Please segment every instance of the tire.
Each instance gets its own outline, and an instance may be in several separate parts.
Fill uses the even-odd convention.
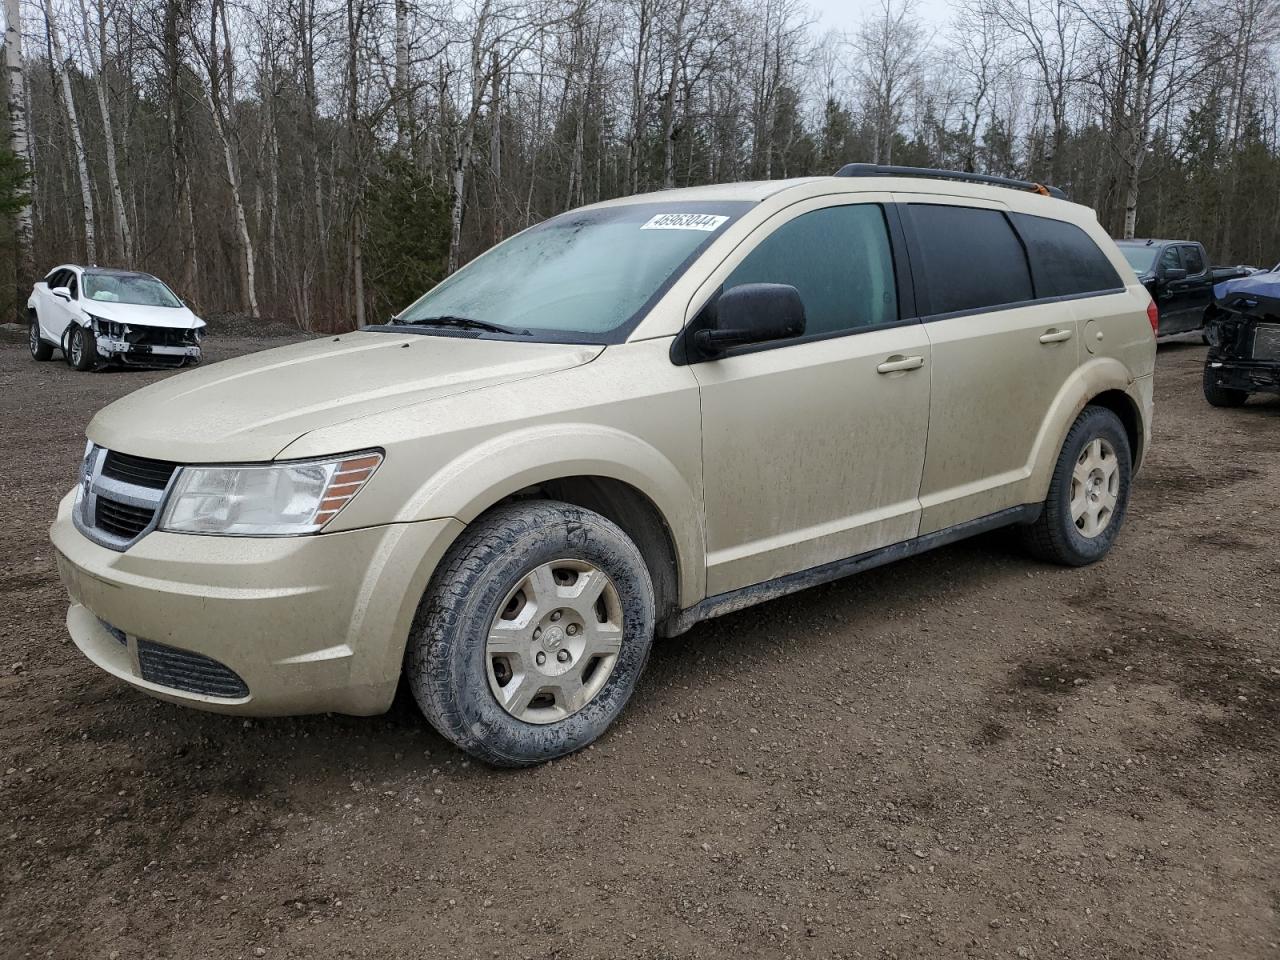
[[[33,359],[42,362],[52,359],[54,347],[44,340],[40,332],[38,320],[34,316],[30,319],[29,328],[29,349]]]
[[[408,643],[405,667],[409,686],[423,714],[437,731],[466,752],[493,766],[523,768],[575,752],[597,739],[625,708],[647,661],[654,633],[655,599],[649,571],[639,550],[613,522],[591,511],[557,501],[535,500],[501,506],[468,527],[442,560],[419,606]],[[574,589],[600,591],[598,603],[572,597]]]
[[[96,345],[96,339],[88,329],[77,324],[73,324],[67,336],[67,346],[65,354],[67,362],[70,366],[79,371],[91,371],[97,367],[99,360]]]
[[[1218,384],[1212,370],[1206,361],[1203,374],[1203,393],[1206,400],[1211,406],[1230,408],[1242,406],[1247,400],[1249,395],[1247,391],[1231,388],[1223,387]]]
[[[1109,552],[1122,526],[1128,504],[1132,475],[1132,451],[1123,425],[1113,411],[1097,406],[1087,406],[1075,421],[1064,442],[1054,470],[1048,494],[1038,520],[1024,529],[1024,543],[1030,553],[1043,560],[1069,566],[1081,566],[1097,562]],[[1076,512],[1082,505],[1085,511],[1077,518]]]

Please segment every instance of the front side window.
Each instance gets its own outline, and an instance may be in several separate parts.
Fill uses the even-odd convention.
[[[86,299],[98,302],[121,303],[174,308],[181,307],[181,302],[164,283],[153,277],[143,275],[99,273],[85,272],[84,283]]]
[[[1197,275],[1205,271],[1205,265],[1203,257],[1199,248],[1193,245],[1184,245],[1182,249],[1184,265],[1189,275]]]
[[[1086,232],[1074,224],[1050,218],[1014,213],[1011,218],[1025,245],[1030,263],[1037,298],[1071,296],[1120,289],[1124,285],[1112,264]]]
[[[747,283],[786,283],[797,288],[805,307],[806,335],[827,334],[899,320],[892,255],[882,207],[868,203],[825,208],[798,216],[776,229],[749,253],[725,281],[723,290]]]
[[[909,208],[917,244],[921,253],[924,284],[928,292],[930,314],[935,315],[991,308],[1033,299],[1031,276],[1023,247],[1005,215],[997,210],[949,205],[911,204]]]
[[[78,289],[78,282],[77,277],[74,271],[69,271],[66,284],[70,292],[71,297],[73,300],[78,299],[79,294]]]
[[[392,323],[420,325],[429,330],[434,320],[442,326],[462,321],[504,329],[513,335],[572,342],[606,343],[623,341],[652,305],[718,234],[752,206],[750,202],[653,202],[572,211],[526,230],[487,252],[432,289],[395,318]]]
[[[1145,274],[1151,271],[1155,261],[1156,251],[1155,246],[1124,244],[1118,244],[1119,248],[1122,254],[1137,274]]]

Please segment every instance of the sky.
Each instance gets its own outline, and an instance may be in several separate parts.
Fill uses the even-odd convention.
[[[815,15],[820,18],[819,33],[829,28],[841,31],[852,31],[864,16],[881,8],[880,0],[808,0],[808,4]],[[941,29],[951,17],[952,5],[944,0],[919,0],[917,7],[920,17],[936,28]]]

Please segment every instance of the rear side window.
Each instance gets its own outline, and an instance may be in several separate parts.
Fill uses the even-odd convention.
[[[1161,270],[1174,269],[1183,269],[1182,262],[1177,247],[1172,245],[1165,248],[1160,259],[1160,266]]]
[[[1048,218],[1014,213],[1012,220],[1024,242],[1030,262],[1037,297],[1070,296],[1118,289],[1124,286],[1114,267],[1089,235],[1075,224]]]
[[[803,214],[779,227],[756,246],[724,281],[723,290],[747,283],[779,283],[795,286],[805,306],[806,335],[832,333],[899,320],[891,249],[882,207],[875,204],[856,204],[825,208]]]
[[[934,315],[994,307],[1033,299],[1031,276],[1023,247],[1004,214],[995,210],[948,205],[912,204],[908,206],[917,244],[923,260],[923,276],[929,299],[928,312]]]
[[[1205,269],[1204,261],[1199,248],[1193,245],[1184,245],[1182,249],[1185,268],[1190,275],[1194,275],[1202,273]]]

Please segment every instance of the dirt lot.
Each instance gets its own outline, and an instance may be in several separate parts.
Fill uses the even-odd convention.
[[[404,697],[387,717],[241,721],[166,706],[131,691],[91,666],[68,641],[46,528],[83,452],[83,427],[98,407],[163,373],[76,374],[60,363],[36,365],[12,338],[0,343],[0,386],[8,402],[0,433],[0,628],[0,957],[427,957],[578,958],[807,957],[1256,957],[1280,955],[1280,630],[1280,512],[1280,401],[1253,401],[1241,411],[1213,410],[1200,397],[1201,346],[1162,347],[1157,382],[1159,440],[1138,482],[1125,534],[1109,560],[1085,571],[1050,568],[1024,560],[999,537],[984,538],[713,622],[660,646],[624,721],[590,751],[529,772],[498,773],[469,762],[426,727]],[[214,358],[264,345],[212,340]]]

